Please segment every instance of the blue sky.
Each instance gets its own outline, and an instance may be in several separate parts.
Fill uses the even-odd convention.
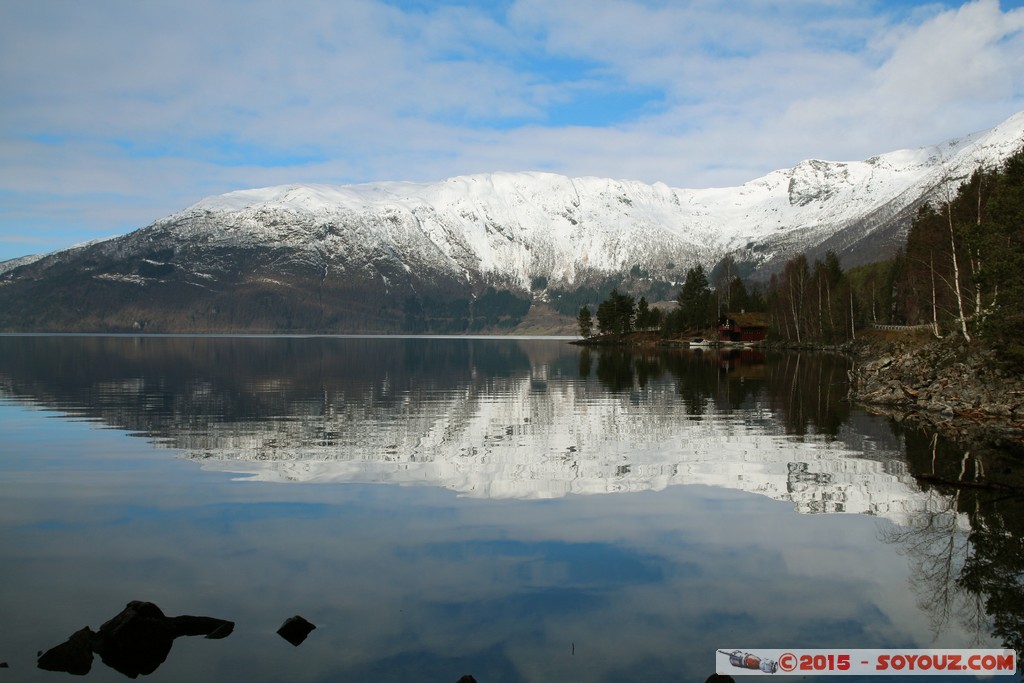
[[[735,185],[809,158],[856,160],[894,149],[930,144],[994,126],[1024,106],[1024,0],[957,2],[811,0],[522,0],[435,2],[424,0],[220,0],[151,0],[9,0],[0,5],[0,260],[130,231],[211,195],[238,189],[296,182],[339,184],[392,180],[432,181],[473,172],[532,170],[632,179],[688,188]]]

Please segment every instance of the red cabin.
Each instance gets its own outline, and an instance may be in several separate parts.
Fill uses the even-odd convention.
[[[765,313],[730,312],[720,317],[718,329],[720,341],[728,343],[752,343],[764,341],[767,335],[768,317]]]

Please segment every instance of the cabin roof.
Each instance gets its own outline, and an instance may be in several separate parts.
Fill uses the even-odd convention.
[[[758,327],[768,327],[768,314],[761,312],[727,312],[723,317],[732,321],[737,325],[743,328]]]

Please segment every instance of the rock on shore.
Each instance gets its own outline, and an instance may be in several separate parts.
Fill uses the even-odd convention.
[[[877,408],[899,419],[910,417],[933,424],[943,435],[958,441],[981,441],[1002,447],[1024,448],[1024,378],[1005,369],[994,352],[976,349],[953,337],[921,346],[907,343],[871,344],[859,346],[856,353],[857,361],[850,373],[850,399]]]

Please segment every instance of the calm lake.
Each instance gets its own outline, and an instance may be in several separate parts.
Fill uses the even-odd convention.
[[[1024,514],[1013,490],[956,489],[930,480],[1017,471],[1005,454],[960,449],[845,402],[848,360],[838,356],[706,350],[635,354],[586,350],[553,339],[4,336],[0,338],[0,658],[0,681],[66,680],[67,674],[38,670],[35,657],[87,625],[96,630],[133,600],[154,601],[167,615],[204,615],[235,621],[234,633],[221,640],[179,636],[165,662],[146,681],[410,681],[452,683],[468,673],[481,683],[572,681],[702,681],[714,671],[716,649],[997,647],[1021,641]],[[300,614],[318,627],[296,648],[275,633],[285,619]],[[88,676],[94,680],[125,680],[97,657]]]

